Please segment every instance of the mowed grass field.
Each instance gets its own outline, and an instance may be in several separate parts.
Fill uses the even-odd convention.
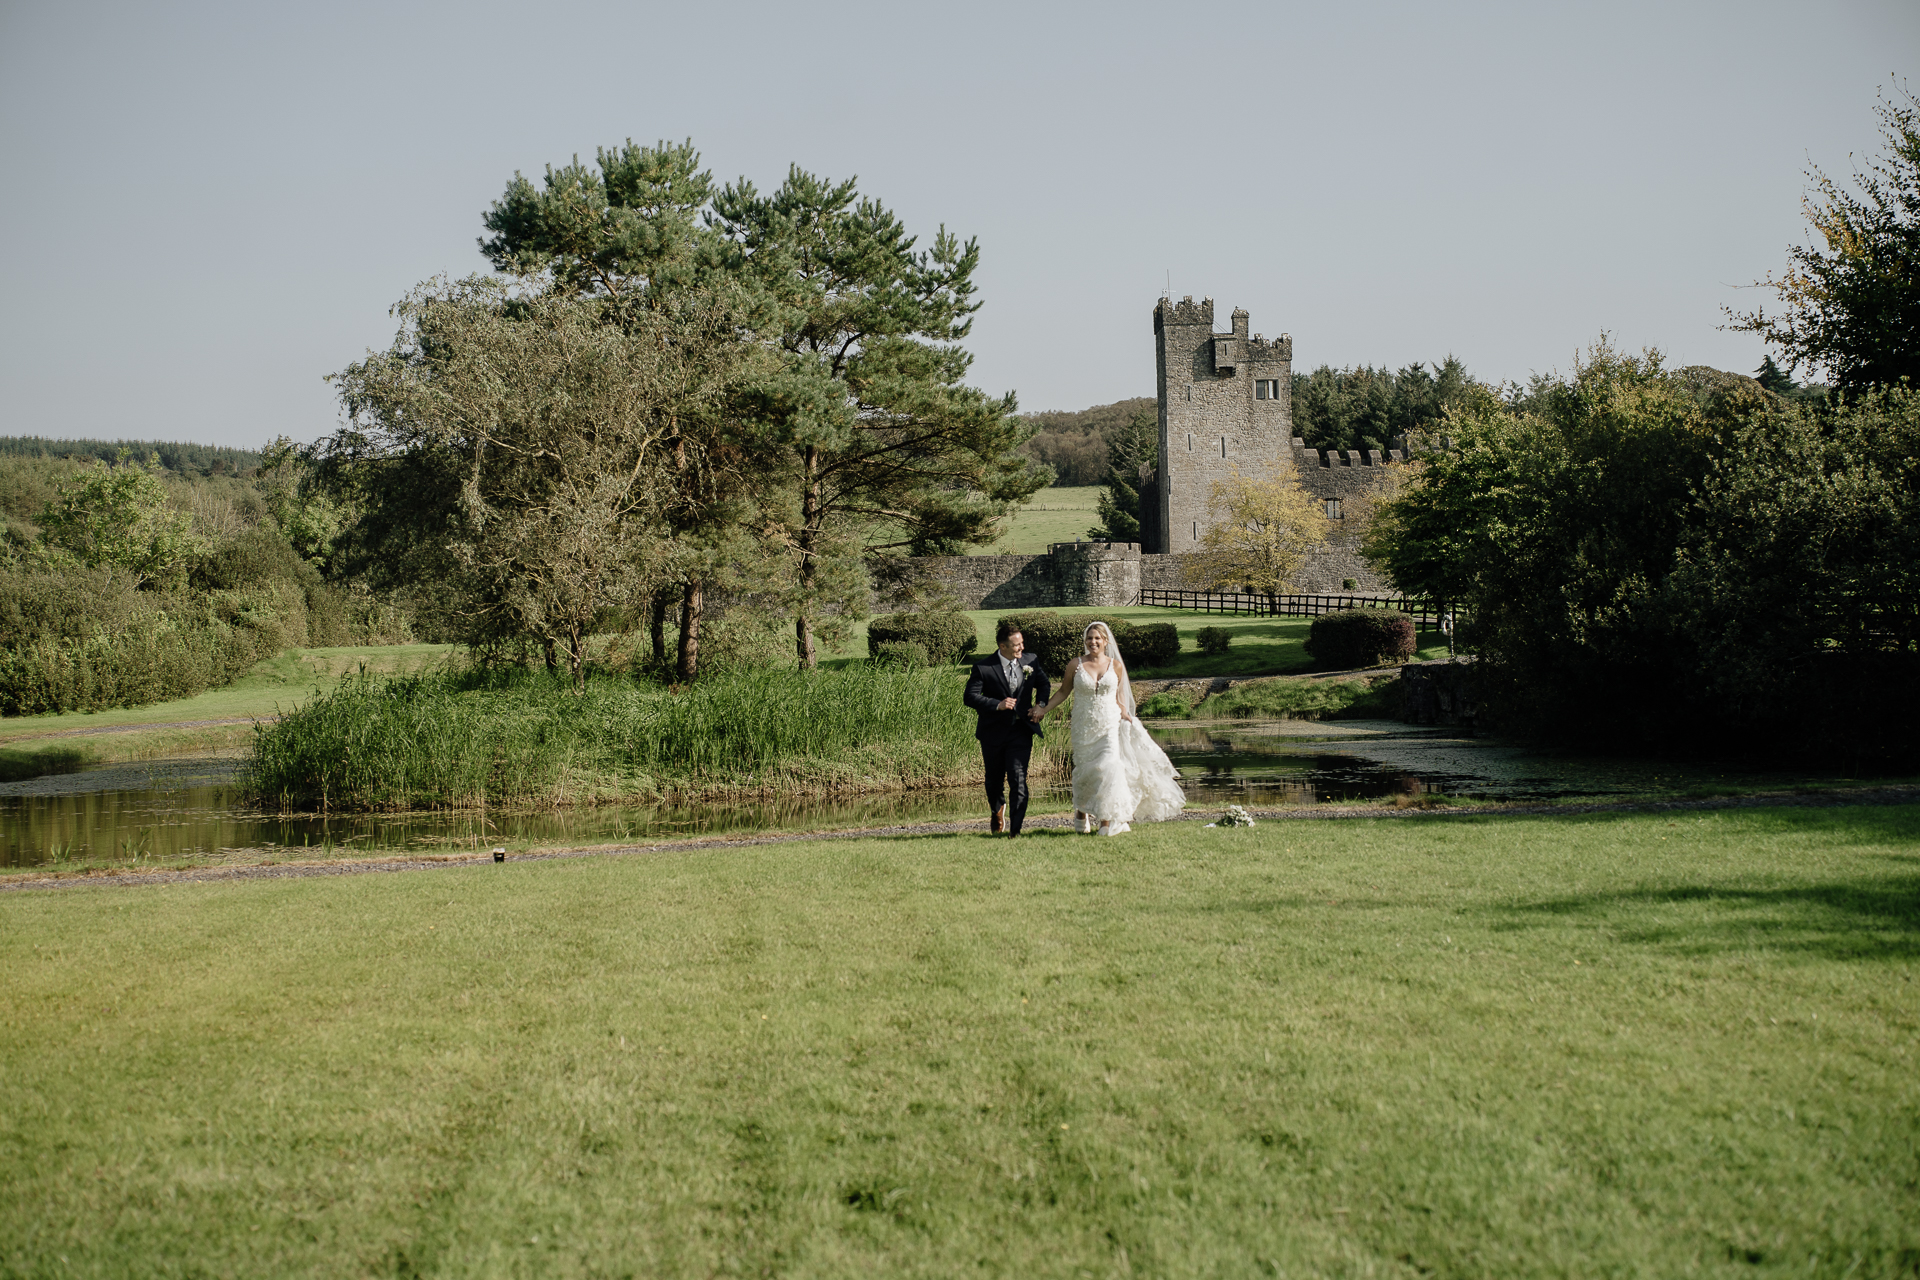
[[[1100,524],[1098,502],[1103,486],[1066,487],[1056,486],[1038,491],[1029,503],[1019,509],[1008,519],[1003,534],[995,543],[973,550],[971,554],[991,555],[1044,553],[1050,544],[1088,539],[1090,529]]]
[[[1920,1252],[1920,807],[1839,807],[1616,815],[1263,823],[1250,831],[1171,824],[1112,840],[1038,832],[1012,843],[967,836],[812,843],[362,876],[0,894],[0,1274],[27,1276],[1167,1276],[1912,1275]]]
[[[238,751],[252,740],[251,724],[204,725],[190,728],[172,727],[183,721],[238,720],[274,716],[306,701],[317,690],[332,689],[343,676],[361,669],[384,674],[415,674],[453,660],[454,645],[419,645],[289,649],[260,662],[233,684],[189,698],[99,712],[10,717],[0,721],[0,782],[91,764]]]

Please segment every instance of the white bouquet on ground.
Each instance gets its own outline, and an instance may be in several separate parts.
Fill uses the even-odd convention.
[[[1255,825],[1255,821],[1251,814],[1243,807],[1238,805],[1229,805],[1216,822],[1207,824],[1208,827],[1251,827]]]

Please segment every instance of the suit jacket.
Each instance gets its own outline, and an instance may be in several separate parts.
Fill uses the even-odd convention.
[[[1018,660],[1022,670],[1022,679],[1017,694],[1008,690],[1000,656],[997,650],[972,667],[964,698],[965,704],[977,712],[976,737],[985,743],[1003,741],[1022,731],[1032,736],[1042,736],[1041,727],[1031,721],[1028,714],[1036,699],[1043,704],[1050,696],[1050,682],[1031,654],[1023,653]],[[999,703],[1009,696],[1016,696],[1018,705],[1012,710],[999,710]]]

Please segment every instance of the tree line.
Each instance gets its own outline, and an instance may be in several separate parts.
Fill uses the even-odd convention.
[[[1507,729],[1596,746],[1738,749],[1790,756],[1912,761],[1911,717],[1920,711],[1920,576],[1911,549],[1920,538],[1920,116],[1920,104],[1903,91],[1879,105],[1885,152],[1846,191],[1817,171],[1806,210],[1816,243],[1791,250],[1792,271],[1767,282],[1777,307],[1729,314],[1730,327],[1760,334],[1787,359],[1785,369],[1769,356],[1754,379],[1697,368],[1670,370],[1658,352],[1630,355],[1598,341],[1568,376],[1539,378],[1523,389],[1469,388],[1441,420],[1451,447],[1424,453],[1404,491],[1382,505],[1366,536],[1366,554],[1405,592],[1461,605],[1487,696]],[[1790,375],[1800,369],[1825,375],[1827,385],[1803,388]]]
[[[377,597],[334,571],[330,541],[339,519],[324,500],[300,495],[293,447],[284,441],[263,452],[180,447],[138,455],[122,445],[105,461],[96,442],[0,441],[0,714],[100,709],[184,697],[227,683],[283,647],[405,642],[414,638],[406,603]]]

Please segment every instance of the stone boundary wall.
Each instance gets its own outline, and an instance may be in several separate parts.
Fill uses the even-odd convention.
[[[924,557],[915,561],[954,596],[957,608],[968,610],[1018,610],[1083,606],[1125,607],[1136,602],[1142,590],[1192,590],[1184,574],[1184,555],[1142,554],[1135,543],[1061,543],[1040,555]],[[1293,590],[1303,594],[1347,594],[1346,580],[1354,580],[1353,594],[1393,594],[1392,589],[1359,557],[1357,536],[1338,536],[1312,552]]]

